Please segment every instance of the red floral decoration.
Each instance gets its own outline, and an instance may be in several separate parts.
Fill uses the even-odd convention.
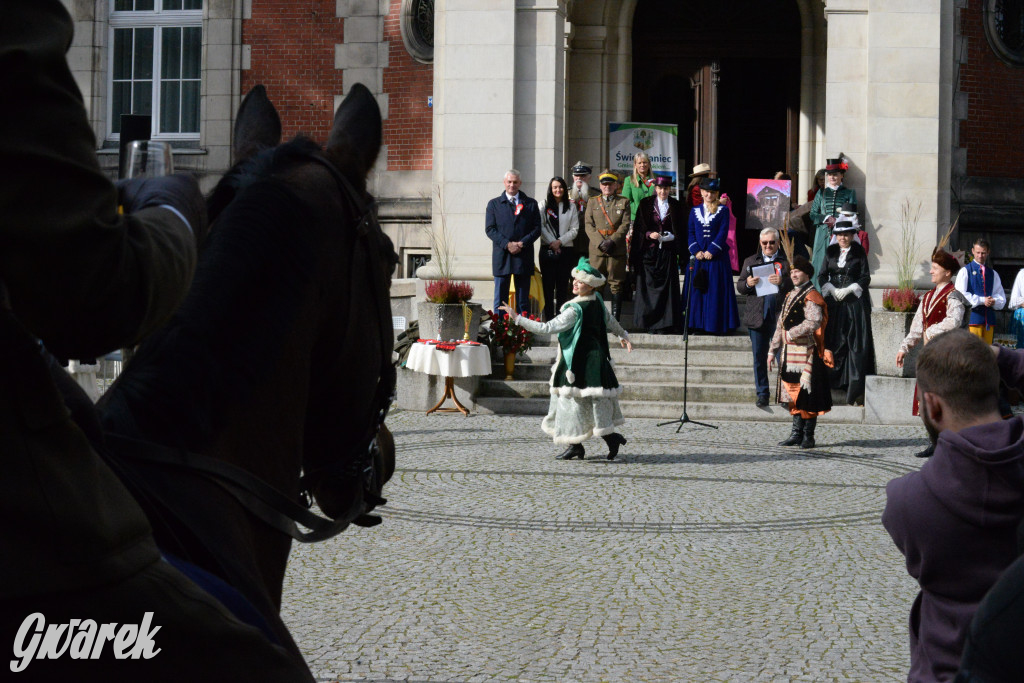
[[[882,305],[884,309],[896,312],[915,312],[920,302],[920,297],[915,293],[913,289],[885,289],[882,295]]]
[[[473,292],[472,286],[468,283],[464,281],[454,281],[447,279],[431,280],[425,287],[425,292],[427,300],[432,303],[445,304],[455,304],[463,302],[467,302],[472,298]]]
[[[506,354],[510,353],[521,354],[533,347],[533,334],[515,323],[512,318],[501,315],[496,315],[490,311],[486,311],[491,321],[488,333],[488,344],[493,348],[500,348]],[[526,316],[533,321],[537,319],[532,316]]]

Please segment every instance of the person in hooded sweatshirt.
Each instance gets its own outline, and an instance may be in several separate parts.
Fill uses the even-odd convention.
[[[911,609],[909,627],[911,663],[908,683],[952,681],[957,672],[968,628],[982,598],[1016,557],[1016,530],[1024,516],[1024,417],[1001,420],[998,404],[999,370],[992,350],[981,339],[964,330],[953,330],[934,339],[919,355],[917,367],[921,417],[935,446],[935,454],[920,470],[893,480],[887,485],[887,502],[882,518],[883,525],[905,557],[908,572],[921,586]]]

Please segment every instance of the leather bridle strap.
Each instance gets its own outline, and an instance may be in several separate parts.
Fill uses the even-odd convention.
[[[307,543],[329,539],[345,530],[351,522],[344,520],[332,520],[316,514],[248,471],[214,458],[108,432],[105,436],[106,443],[115,454],[133,460],[156,464],[188,471],[218,485],[235,498],[246,510],[272,527],[300,542]],[[298,525],[306,527],[310,532],[299,531]]]

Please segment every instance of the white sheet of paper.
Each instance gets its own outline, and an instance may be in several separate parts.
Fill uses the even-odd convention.
[[[760,278],[755,287],[757,296],[764,296],[770,294],[776,294],[780,291],[778,285],[771,284],[767,278],[775,273],[775,266],[773,262],[761,265],[752,267],[751,272],[754,277]]]

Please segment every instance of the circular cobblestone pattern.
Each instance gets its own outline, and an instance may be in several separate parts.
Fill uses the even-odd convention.
[[[921,428],[819,424],[816,450],[775,447],[788,433],[788,425],[718,422],[718,431],[692,425],[659,427],[656,420],[628,420],[622,431],[629,441],[615,461],[607,461],[603,440],[586,441],[587,461],[555,461],[559,450],[539,429],[539,417],[433,415],[399,412],[388,418],[398,445],[398,470],[387,488],[380,527],[349,530],[330,542],[293,548],[282,611],[318,680],[365,681],[903,681],[908,666],[906,620],[917,587],[880,523],[886,482],[921,465],[911,454],[924,445]]]

